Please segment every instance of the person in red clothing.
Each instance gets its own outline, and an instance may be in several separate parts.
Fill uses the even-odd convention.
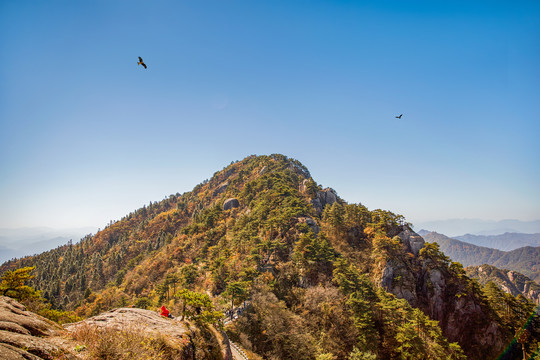
[[[170,316],[168,309],[164,306],[162,306],[161,309],[161,316],[163,316],[169,318]]]

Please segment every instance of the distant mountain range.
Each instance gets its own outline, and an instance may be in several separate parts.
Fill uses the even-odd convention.
[[[513,233],[507,232],[507,233],[496,235],[478,235],[468,234],[457,236],[449,236],[450,238],[468,243],[473,245],[495,249],[503,251],[509,251],[528,246],[536,247],[540,246],[540,233],[531,234],[519,233]],[[417,232],[422,236],[432,232],[431,230],[425,230],[423,229]],[[432,231],[435,233],[442,234],[438,232]]]
[[[451,238],[442,234],[434,232],[428,232],[424,230],[419,232],[426,242],[438,243],[443,252],[454,261],[460,262],[463,266],[477,266],[485,264],[492,265],[502,269],[507,269],[519,272],[525,275],[535,281],[540,283],[540,247],[525,246],[511,251],[504,251],[483,246],[479,246]]]
[[[415,222],[414,225],[415,230],[420,229],[428,229],[453,237],[464,234],[485,235],[496,235],[506,233],[526,233],[531,234],[536,233],[540,233],[540,220],[530,221],[523,221],[511,219],[496,221],[473,219],[450,219],[444,220],[421,222]]]
[[[540,246],[540,233],[533,234],[513,233],[505,233],[498,235],[476,235],[468,234],[452,237],[455,239],[476,245],[492,248],[504,251],[509,251],[528,246],[536,247]]]
[[[34,227],[30,228],[16,228],[12,229],[0,228],[0,264],[10,259],[41,253],[65,244],[72,239],[74,243],[78,241],[83,237],[88,234],[96,232],[97,228],[88,227],[84,228],[62,229],[54,229],[46,227]]]

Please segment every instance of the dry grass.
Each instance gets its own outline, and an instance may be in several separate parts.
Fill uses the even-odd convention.
[[[114,329],[109,327],[98,327],[81,324],[74,329],[71,333],[71,337],[79,343],[81,347],[86,346],[79,354],[89,359],[96,360],[162,360],[183,359],[189,353],[189,349],[176,345],[171,344],[166,338],[158,334],[151,334],[146,332],[141,328]]]

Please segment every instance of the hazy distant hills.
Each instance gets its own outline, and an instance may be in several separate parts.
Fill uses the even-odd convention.
[[[540,233],[540,220],[532,221],[524,221],[509,219],[508,220],[494,221],[475,219],[450,219],[437,221],[417,222],[414,223],[415,230],[420,229],[428,229],[453,237],[464,234],[487,235],[496,235],[506,233],[526,233],[531,234],[536,233]]]
[[[98,229],[89,227],[84,228],[64,229],[55,229],[44,227],[35,227],[31,228],[20,228],[10,229],[0,228],[0,264],[10,259],[41,253],[65,244],[70,240],[76,242],[86,235],[94,232]]]
[[[540,247],[525,246],[511,251],[504,251],[487,247],[479,246],[451,238],[439,233],[433,232],[419,231],[420,235],[428,242],[435,242],[439,244],[442,251],[454,261],[459,262],[465,266],[477,266],[487,264],[502,268],[520,272],[535,281],[540,283]]]
[[[449,236],[453,239],[462,241],[473,245],[505,251],[509,251],[528,246],[536,247],[540,246],[540,233],[530,234],[510,232],[505,232],[507,233],[496,235],[477,235],[466,233],[468,234],[457,236]],[[431,232],[423,229],[417,232],[422,236]],[[440,232],[432,231],[435,233],[441,234]]]
[[[536,247],[540,246],[540,233],[533,234],[513,233],[506,233],[498,235],[476,235],[468,234],[452,237],[455,239],[470,243],[474,245],[488,247],[505,251],[509,251],[528,246]]]

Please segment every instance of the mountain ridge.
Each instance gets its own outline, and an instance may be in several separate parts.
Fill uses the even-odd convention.
[[[524,308],[511,313],[511,322],[501,322],[498,313],[477,284],[466,276],[463,268],[453,263],[434,245],[424,244],[423,239],[411,230],[403,216],[384,210],[369,210],[361,204],[348,204],[331,189],[318,185],[300,162],[279,154],[265,156],[251,156],[227,166],[189,192],[173,195],[137,210],[80,241],[36,256],[9,262],[2,266],[2,271],[22,266],[36,266],[36,284],[51,303],[62,308],[75,309],[80,316],[93,316],[112,307],[130,305],[149,307],[165,303],[175,312],[181,312],[181,302],[176,301],[179,288],[212,294],[217,307],[225,308],[250,296],[252,304],[230,330],[240,338],[243,346],[266,357],[310,359],[325,354],[345,358],[355,352],[387,358],[394,358],[405,351],[411,354],[449,354],[458,360],[464,353],[472,359],[484,359],[485,355],[499,353],[509,343],[518,320],[531,306],[521,303]],[[325,320],[325,305],[335,309],[331,322]],[[323,333],[327,340],[321,345],[317,340]],[[420,344],[414,349],[406,347],[412,342]],[[288,333],[285,343],[282,334]]]

